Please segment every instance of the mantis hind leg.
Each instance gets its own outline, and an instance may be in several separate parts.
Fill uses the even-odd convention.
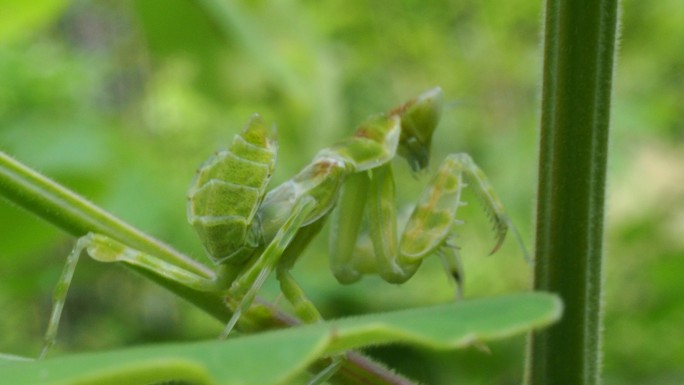
[[[100,234],[90,233],[78,239],[67,260],[53,294],[52,303],[52,310],[44,340],[44,344],[38,358],[43,359],[49,350],[55,343],[60,319],[72,279],[81,254],[86,251],[89,256],[100,262],[121,262],[142,268],[176,283],[200,291],[210,291],[215,290],[219,284],[216,280],[201,276],[169,263],[159,258],[128,247],[119,242]]]
[[[67,295],[80,255],[90,242],[90,237],[86,236],[79,239],[70,253],[68,257],[60,278],[55,288],[52,299],[53,305],[42,349],[37,359],[44,359],[49,349],[55,344],[59,324]]]

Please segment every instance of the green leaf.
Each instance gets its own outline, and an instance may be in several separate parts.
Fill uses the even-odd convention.
[[[236,338],[228,341],[217,340],[191,343],[159,345],[99,353],[81,354],[33,362],[8,363],[0,367],[0,378],[13,385],[34,384],[49,385],[84,384],[145,384],[173,380],[179,380],[202,384],[288,384],[317,359],[353,348],[388,343],[405,343],[433,349],[454,349],[510,336],[548,325],[560,317],[562,305],[556,296],[542,293],[525,293],[500,297],[463,301],[430,307],[361,316]]]

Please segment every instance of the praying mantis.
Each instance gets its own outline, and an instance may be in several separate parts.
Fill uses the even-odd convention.
[[[365,275],[378,275],[387,282],[397,284],[409,280],[427,256],[438,255],[460,292],[463,280],[459,251],[453,240],[456,225],[461,223],[456,217],[457,209],[462,206],[461,193],[467,182],[480,198],[493,223],[496,240],[492,253],[500,247],[511,224],[501,202],[482,171],[466,153],[451,154],[442,162],[420,197],[401,234],[398,229],[392,160],[398,156],[404,158],[414,174],[428,169],[432,137],[440,118],[442,106],[442,90],[434,88],[387,112],[371,116],[357,127],[352,136],[320,151],[311,162],[290,179],[268,191],[269,183],[276,164],[277,145],[275,128],[267,125],[259,115],[254,115],[243,130],[235,136],[228,149],[216,152],[199,168],[188,193],[187,215],[216,271],[215,278],[210,279],[170,263],[159,257],[139,251],[101,234],[90,233],[79,239],[70,254],[56,289],[49,323],[40,357],[44,357],[55,342],[60,316],[79,257],[85,250],[92,259],[103,262],[119,262],[135,266],[194,290],[221,294],[233,313],[220,337],[226,338],[248,310],[266,279],[274,272],[281,290],[300,320],[309,324],[324,319],[289,272],[306,247],[330,218],[331,223],[329,256],[332,273],[341,284],[351,284]]]

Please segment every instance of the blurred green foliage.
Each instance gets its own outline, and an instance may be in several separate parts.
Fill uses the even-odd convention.
[[[185,193],[196,167],[214,150],[226,144],[253,112],[260,112],[279,129],[280,151],[275,183],[283,181],[308,162],[318,150],[349,134],[364,117],[392,106],[434,85],[442,85],[449,105],[435,139],[434,164],[450,152],[468,151],[489,175],[525,239],[531,239],[541,65],[540,39],[542,2],[416,1],[223,1],[219,0],[117,1],[44,1],[27,3],[0,0],[0,148],[82,194],[123,219],[207,263],[200,246],[185,219]],[[625,0],[615,90],[609,183],[605,313],[605,383],[671,384],[684,382],[684,309],[678,296],[684,291],[684,204],[684,133],[681,110],[684,99],[684,61],[679,44],[684,38],[684,10],[676,0],[645,2]],[[93,350],[152,341],[209,338],[217,335],[222,326],[129,271],[82,259],[67,304],[56,350]],[[33,356],[38,352],[48,316],[50,296],[73,239],[4,201],[0,203],[0,351]],[[429,261],[409,283],[397,288],[372,277],[350,287],[338,285],[327,269],[325,236],[321,236],[298,265],[294,273],[326,317],[449,301],[454,292],[436,261]],[[407,374],[431,384],[472,383],[515,384],[521,379],[524,339],[492,343],[489,354],[475,349],[445,354],[431,354],[407,348],[387,347],[371,351]],[[467,223],[458,239],[466,259],[466,297],[485,296],[529,287],[530,272],[510,240],[497,255],[485,257],[493,241],[484,217],[474,203],[462,210]],[[423,185],[397,164],[401,204],[410,204]]]

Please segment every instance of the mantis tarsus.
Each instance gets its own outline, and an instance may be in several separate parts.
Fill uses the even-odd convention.
[[[121,262],[139,267],[195,290],[221,293],[234,313],[221,336],[226,337],[248,309],[265,280],[274,270],[284,296],[293,306],[295,314],[304,322],[318,322],[322,317],[291,275],[290,270],[307,245],[318,233],[330,215],[332,223],[330,234],[330,262],[332,271],[338,282],[353,283],[366,274],[376,274],[391,283],[401,283],[411,278],[425,258],[437,254],[461,291],[462,271],[458,249],[452,242],[458,207],[462,205],[461,192],[467,181],[480,198],[493,223],[496,239],[495,252],[503,241],[510,224],[502,205],[483,173],[466,154],[451,154],[443,161],[421,196],[401,235],[398,231],[391,160],[397,155],[406,159],[413,173],[428,168],[432,136],[441,115],[441,88],[434,88],[388,112],[372,116],[359,125],[352,136],[319,152],[310,163],[292,178],[269,191],[267,187],[274,168],[277,148],[274,129],[266,125],[261,117],[254,115],[244,129],[236,136],[228,149],[216,153],[200,167],[188,195],[188,217],[216,268],[215,278],[211,279],[174,265],[158,257],[141,252],[103,235],[91,233],[79,239],[70,254],[55,292],[53,308],[40,357],[44,357],[55,340],[61,312],[79,256],[84,249],[94,259],[104,262]]]

